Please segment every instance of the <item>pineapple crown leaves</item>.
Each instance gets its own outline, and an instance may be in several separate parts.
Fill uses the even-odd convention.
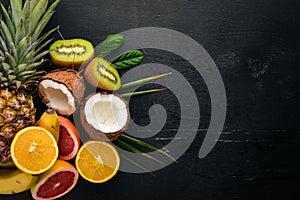
[[[10,0],[10,5],[8,9],[5,8],[1,2],[0,6],[2,10],[2,16],[0,20],[0,77],[1,75],[0,83],[0,87],[11,87],[17,89],[24,88],[28,85],[37,82],[44,72],[37,69],[45,62],[44,56],[50,52],[47,50],[42,50],[53,40],[51,39],[46,40],[48,36],[58,29],[58,27],[52,29],[42,34],[42,32],[54,13],[56,7],[61,0],[54,0],[52,4],[48,6],[48,0]]]

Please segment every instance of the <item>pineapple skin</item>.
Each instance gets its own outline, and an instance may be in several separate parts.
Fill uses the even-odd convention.
[[[44,49],[53,39],[47,39],[49,35],[58,29],[58,27],[45,31],[44,29],[54,13],[54,10],[61,0],[11,0],[7,9],[0,1],[0,13],[2,17],[0,20],[0,167],[7,166],[12,163],[10,152],[11,142],[18,131],[35,123],[36,109],[33,100],[33,95],[40,78],[45,74],[44,70],[40,69],[43,64],[47,63],[44,57],[50,52]]]
[[[32,97],[23,93],[18,93],[15,91],[10,91],[8,89],[0,91],[0,158],[1,164],[6,164],[12,161],[10,153],[10,146],[13,139],[16,133],[20,130],[35,123],[36,109],[34,105]]]

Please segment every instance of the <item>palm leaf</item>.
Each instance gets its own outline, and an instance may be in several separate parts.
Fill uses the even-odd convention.
[[[124,154],[120,154],[121,157],[129,162],[134,165],[135,165],[140,168],[146,172],[152,174],[150,175],[155,176],[153,173],[143,166],[130,158]]]
[[[137,153],[144,156],[157,162],[161,164],[163,164],[162,162],[157,159],[153,157],[148,154],[145,153],[134,147],[119,139],[115,139],[117,140],[114,140],[114,143],[118,146],[124,149],[134,153]]]
[[[166,73],[154,76],[153,76],[146,78],[142,79],[127,83],[121,85],[121,89],[124,89],[136,86],[144,83],[150,81],[166,76],[171,74],[171,71],[170,73]]]
[[[156,151],[166,156],[172,160],[177,163],[176,159],[174,158],[166,152],[152,145],[137,139],[127,135],[123,134],[122,134],[118,137],[121,139],[126,140],[130,142],[132,142],[138,145],[142,146],[151,150]]]
[[[141,95],[151,93],[162,91],[167,90],[167,88],[162,88],[158,89],[155,89],[140,91],[130,93],[126,93],[120,95],[124,98],[128,97]]]

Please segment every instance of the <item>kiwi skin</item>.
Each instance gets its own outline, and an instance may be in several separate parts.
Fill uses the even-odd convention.
[[[110,91],[118,90],[120,88],[121,84],[121,79],[117,70],[114,65],[110,63],[104,59],[99,57],[96,57],[89,63],[85,70],[84,76],[88,83],[97,88],[105,90]],[[103,67],[102,70],[102,74],[99,72],[98,65],[100,65]],[[115,80],[111,81],[108,77],[109,77]]]
[[[87,63],[93,59],[94,55],[94,48],[91,42],[88,41],[84,39],[76,38],[75,39],[59,40],[55,41],[50,47],[49,52],[52,63],[58,67],[65,68],[69,68],[77,70],[85,63]],[[74,51],[76,51],[76,48],[81,47],[84,46],[84,53],[81,55],[72,53],[72,48],[74,48],[73,52]],[[63,47],[69,50],[69,52],[67,52],[61,53],[57,51]]]

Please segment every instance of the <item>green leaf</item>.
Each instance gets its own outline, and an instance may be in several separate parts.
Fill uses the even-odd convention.
[[[27,44],[29,43],[30,39],[30,35],[27,35],[25,36],[19,41],[18,46],[18,55],[23,55],[25,50],[29,47],[28,46]],[[21,60],[20,61],[21,63]]]
[[[167,90],[167,88],[162,88],[160,89],[155,89],[140,91],[129,93],[122,94],[120,95],[124,98],[128,97],[141,95],[151,93],[162,91]]]
[[[44,61],[42,59],[42,61],[30,64],[26,66],[26,71],[33,70],[42,65]]]
[[[1,7],[2,10],[5,17],[6,23],[10,31],[10,34],[11,32],[13,39],[15,36],[15,28],[7,11],[3,5],[4,4],[0,3]]]
[[[45,46],[43,41],[51,34],[55,31],[58,30],[59,26],[57,26],[57,27],[50,30],[45,33],[40,37],[39,38],[37,41],[37,45],[40,47],[36,50],[38,52],[39,51]],[[39,46],[40,45],[42,46]]]
[[[13,42],[12,36],[7,26],[4,22],[5,21],[1,20],[1,31],[3,31],[4,36],[7,43],[6,42],[7,47],[10,46],[11,42],[12,44]]]
[[[16,74],[18,74],[26,69],[27,64],[20,64],[16,67],[15,72],[16,70]]]
[[[16,61],[17,59],[18,61],[18,57],[17,50],[14,44],[12,42],[10,47],[12,54]]]
[[[144,58],[144,55],[141,51],[137,50],[131,50],[124,53],[119,56],[112,62],[116,67],[118,69],[124,69],[137,66],[138,65],[142,62]]]
[[[29,52],[33,50],[37,47],[38,43],[36,40],[35,42],[34,42],[25,49],[23,53],[21,52],[19,53],[22,53],[22,56],[20,56],[20,61],[21,61],[26,57]]]
[[[36,49],[36,53],[38,53],[39,52],[51,42],[53,41],[53,38],[50,39],[44,42]]]
[[[131,164],[135,165],[140,168],[146,172],[152,174],[150,175],[155,176],[153,173],[143,166],[130,158],[124,154],[120,153],[120,156],[124,159],[131,163]]]
[[[25,63],[31,63],[31,61],[33,58],[35,54],[35,53],[34,49],[30,51],[25,57],[23,61]]]
[[[39,36],[42,32],[46,25],[48,23],[55,11],[54,10],[57,6],[61,0],[57,0],[51,4],[46,11],[43,16],[38,23],[32,35],[33,42],[37,40]]]
[[[31,33],[29,32],[30,26],[30,22],[31,20],[30,21],[31,6],[32,8],[31,1],[29,0],[25,1],[24,2],[24,3],[22,11],[21,19],[25,20],[24,21],[24,24],[26,33]]]
[[[6,58],[8,63],[9,63],[12,68],[14,68],[16,65],[16,61],[12,55],[10,53],[6,52],[5,55]]]
[[[120,47],[120,46],[123,42],[123,36],[119,34],[111,34],[113,35],[108,35],[104,41],[95,49],[95,56],[98,57],[104,57],[106,56],[113,51]]]
[[[11,82],[16,79],[16,76],[14,75],[9,75],[7,76],[9,81]]]
[[[154,76],[153,76],[146,78],[131,82],[127,83],[121,85],[121,89],[123,89],[132,87],[143,84],[143,83],[157,79],[171,74],[171,72],[162,74]]]
[[[8,52],[8,49],[6,44],[3,38],[0,36],[0,41],[1,47],[4,52]]]
[[[18,24],[20,20],[20,16],[22,13],[22,0],[10,0],[10,4],[12,12],[12,16],[13,22],[15,26],[15,29],[17,29]]]
[[[24,23],[24,21],[21,17],[20,22],[17,26],[16,29],[15,44],[20,47],[21,45],[19,43],[22,38],[27,37],[24,35],[26,35]]]
[[[11,68],[9,64],[5,63],[2,63],[3,70],[2,71],[6,73],[7,75],[7,73],[10,69]]]
[[[44,75],[45,75],[46,72],[44,71],[34,71],[34,74],[29,74],[18,77],[24,82],[34,81],[32,82],[34,82],[38,80]]]
[[[162,162],[148,154],[143,152],[136,148],[119,139],[115,139],[117,140],[114,140],[114,143],[118,146],[124,149],[134,153],[137,153],[144,156],[157,162],[161,164],[163,164],[163,162]]]
[[[18,76],[19,77],[23,77],[28,75],[32,75],[37,71],[33,70],[31,71],[24,71],[19,73]]]
[[[45,50],[47,51],[42,51],[42,52],[36,55],[35,53],[34,58],[35,59],[32,59],[30,63],[33,63],[39,60],[40,59],[41,59],[50,52],[48,51],[50,50]]]
[[[39,2],[40,1],[45,1],[43,0],[31,0],[31,4],[34,8]]]
[[[32,10],[30,16],[31,19],[30,28],[29,32],[31,33],[33,31],[37,24],[40,19],[45,12],[47,8],[48,1],[46,0],[40,0],[36,2],[36,4]]]
[[[41,19],[37,25],[33,33],[32,34],[32,40],[35,41],[36,41],[49,21],[54,13],[54,11],[50,12],[49,14],[45,14]]]
[[[175,159],[170,155],[164,151],[152,145],[137,139],[127,135],[123,134],[122,134],[118,137],[121,139],[129,141],[141,146],[142,146],[151,150],[156,151],[166,156],[172,160],[177,163],[176,159]]]
[[[46,13],[50,13],[50,12],[54,11],[54,10],[57,6],[61,0],[57,0],[51,4],[47,10]]]

